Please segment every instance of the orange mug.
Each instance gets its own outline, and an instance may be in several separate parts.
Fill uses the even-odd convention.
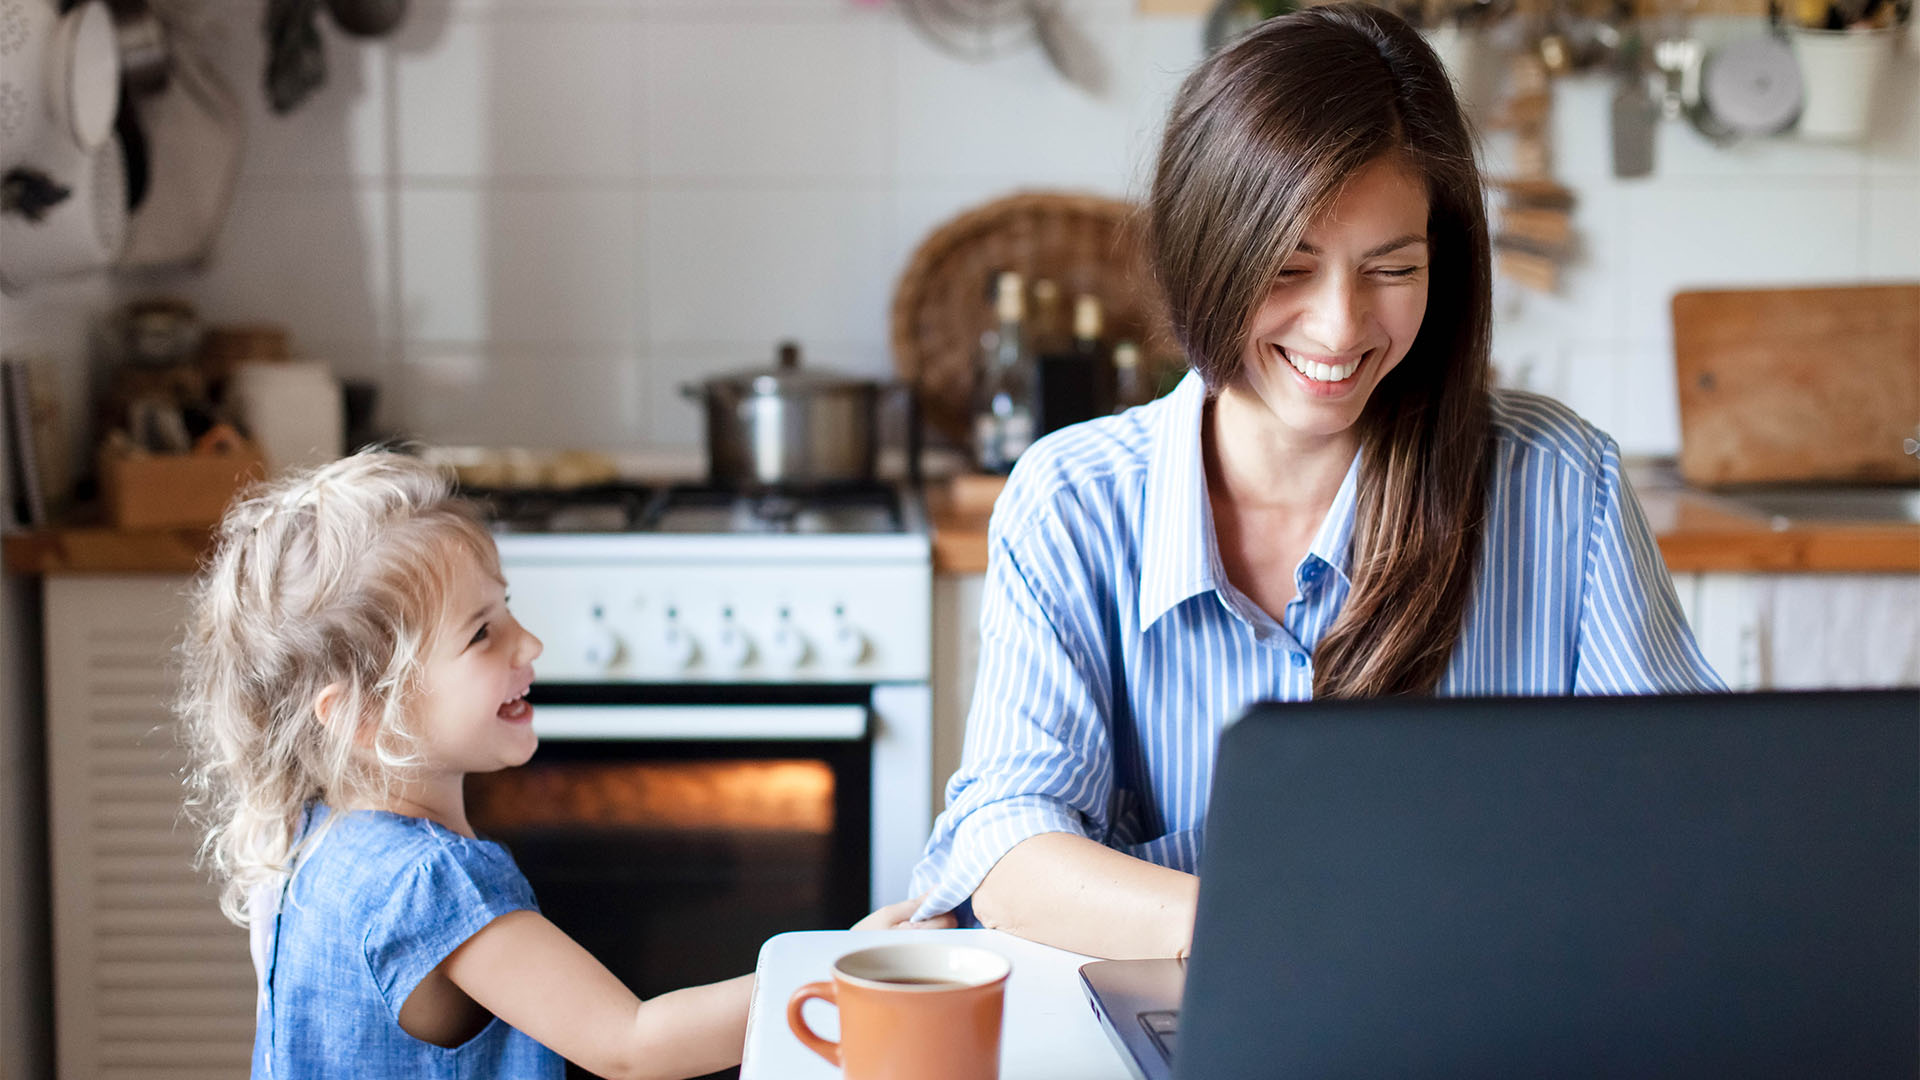
[[[833,963],[833,979],[799,986],[788,1002],[788,1022],[800,1041],[831,1064],[841,1067],[847,1080],[998,1080],[1004,988],[1012,966],[1004,956],[979,947],[936,944],[903,944],[871,948],[846,954]],[[816,997],[838,1006],[842,1038],[836,1043],[818,1036],[806,1022],[802,1010],[805,1002]]]

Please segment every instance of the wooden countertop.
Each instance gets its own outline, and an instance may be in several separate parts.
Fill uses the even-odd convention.
[[[1669,569],[1674,572],[1859,572],[1920,573],[1920,524],[1797,523],[1774,529],[1772,520],[1686,488],[1635,479],[1635,486]],[[86,573],[194,573],[211,542],[206,529],[124,530],[95,525],[5,536],[3,565],[8,573],[32,575]],[[951,574],[981,573],[987,566],[987,521],[1005,478],[965,474],[932,486],[927,498],[935,572]]]
[[[9,535],[0,541],[7,573],[30,575],[141,573],[192,574],[212,545],[211,528],[121,529],[100,525],[55,528],[37,532]]]
[[[1670,572],[1920,572],[1920,524],[1795,523],[1778,529],[1770,518],[1730,506],[1706,493],[1636,478],[1634,484]],[[1005,478],[989,476],[960,476],[929,492],[928,501],[936,573],[962,574],[984,572],[987,562],[986,523]]]

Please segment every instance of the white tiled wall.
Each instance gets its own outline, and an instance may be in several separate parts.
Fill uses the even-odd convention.
[[[370,43],[328,33],[329,84],[293,117],[272,117],[262,101],[256,7],[238,3],[226,61],[253,113],[243,183],[213,267],[154,283],[186,292],[215,319],[283,319],[303,349],[384,384],[387,424],[440,440],[610,447],[693,443],[701,417],[676,388],[706,374],[765,362],[779,337],[798,337],[818,362],[874,376],[888,372],[887,305],[898,273],[925,232],[958,211],[1019,186],[1054,186],[1137,195],[1172,89],[1200,53],[1198,20],[1135,15],[1130,0],[1076,0],[1075,9],[1112,77],[1097,100],[1061,82],[1035,48],[979,65],[935,51],[888,5],[845,0],[415,0],[398,36]],[[1554,116],[1557,171],[1578,190],[1581,254],[1555,297],[1500,289],[1497,360],[1509,380],[1560,395],[1640,453],[1678,449],[1666,304],[1677,287],[1920,277],[1920,65],[1909,48],[1898,64],[1872,140],[1860,146],[1816,146],[1785,138],[1718,149],[1678,123],[1662,128],[1654,178],[1617,182],[1607,162],[1607,79],[1587,76],[1560,83]]]

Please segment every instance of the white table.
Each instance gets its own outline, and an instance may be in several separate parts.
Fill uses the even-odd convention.
[[[1079,981],[1078,968],[1090,958],[990,930],[822,931],[783,933],[768,940],[760,952],[740,1080],[838,1080],[842,1073],[801,1044],[788,1028],[786,1010],[791,992],[807,982],[831,979],[831,963],[845,953],[876,945],[934,941],[983,947],[1007,957],[1013,965],[1006,992],[1002,1037],[1001,1080],[1128,1080],[1129,1071],[1093,1013]],[[810,1002],[805,1015],[816,1032],[831,1040],[838,1038],[838,1012],[828,1003]]]

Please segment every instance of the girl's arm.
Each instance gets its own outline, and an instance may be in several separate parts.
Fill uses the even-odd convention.
[[[1008,851],[987,874],[973,894],[973,912],[983,925],[1084,954],[1118,959],[1186,956],[1190,949],[1199,878],[1121,853],[1080,835],[1054,832],[1029,837]]]
[[[752,975],[673,991],[642,1002],[613,973],[545,917],[530,909],[501,915],[462,944],[439,967],[449,980],[490,1013],[580,1066],[611,1080],[697,1077],[741,1063],[753,980]],[[854,930],[952,927],[952,917],[909,923],[917,898],[886,905],[855,923]]]
[[[753,977],[749,975],[669,992],[643,1002],[592,955],[539,913],[521,909],[495,919],[449,955],[440,968],[456,986],[495,1016],[591,1072],[612,1080],[695,1077],[741,1063]]]

